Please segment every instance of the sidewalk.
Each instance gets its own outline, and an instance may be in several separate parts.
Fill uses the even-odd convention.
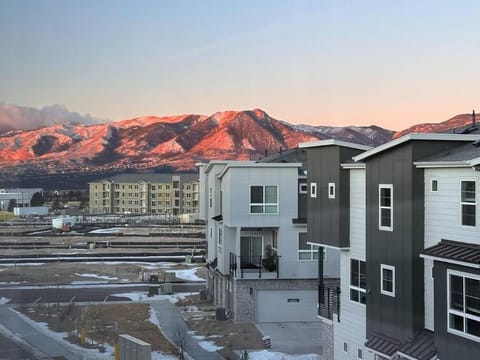
[[[174,343],[179,334],[186,334],[186,341],[185,350],[192,359],[199,360],[223,360],[222,356],[215,352],[209,352],[198,345],[198,341],[192,337],[192,335],[188,333],[188,328],[176,306],[165,300],[150,302],[151,307],[155,312],[157,318],[161,329],[171,342]]]

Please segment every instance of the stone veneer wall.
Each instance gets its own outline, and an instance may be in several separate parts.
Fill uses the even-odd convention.
[[[256,290],[291,290],[295,289],[300,290],[314,290],[318,289],[318,279],[269,279],[241,280],[237,279],[234,283],[233,296],[233,319],[240,321],[255,321],[256,314],[255,305]],[[250,294],[250,288],[252,288],[252,294]]]
[[[322,351],[321,355],[323,360],[334,360],[334,335],[333,322],[323,321],[321,323],[320,340],[322,347]]]

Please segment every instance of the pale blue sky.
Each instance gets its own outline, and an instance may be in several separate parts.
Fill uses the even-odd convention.
[[[445,120],[451,116],[480,108],[478,93],[480,54],[479,1],[319,1],[252,1],[226,1],[12,0],[0,0],[0,101],[35,107],[51,104],[65,104],[70,110],[116,120],[143,115],[164,115],[190,113],[210,114],[217,111],[262,108],[274,117],[296,123],[340,125],[359,124],[376,124],[398,130],[416,122]]]

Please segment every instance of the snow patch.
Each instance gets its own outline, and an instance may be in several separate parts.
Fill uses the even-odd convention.
[[[219,346],[218,346],[212,341],[200,341],[199,340],[198,345],[208,352],[215,352],[218,350],[220,350],[224,348]]]
[[[100,234],[121,233],[126,229],[120,228],[108,228],[106,229],[98,229],[90,231],[89,233]]]
[[[321,360],[320,355],[316,354],[309,354],[295,355],[287,354],[279,352],[270,352],[266,350],[250,352],[248,354],[248,358],[254,360]]]
[[[148,301],[167,300],[174,304],[179,301],[185,299],[185,297],[190,295],[199,294],[195,292],[176,293],[172,295],[156,295],[149,297],[146,292],[129,292],[127,293],[121,293],[109,295],[109,296],[124,297],[128,298],[133,301]]]
[[[196,272],[199,268],[197,266],[196,268],[177,270],[171,270],[167,272],[173,272],[177,278],[190,281],[205,281],[204,279],[199,277],[195,274]]]
[[[85,277],[96,278],[106,280],[118,280],[118,277],[112,277],[105,275],[100,275],[89,273],[82,274],[76,273],[73,274],[80,277]]]
[[[12,300],[4,297],[0,297],[0,304],[3,304],[1,305],[9,303],[10,300]]]

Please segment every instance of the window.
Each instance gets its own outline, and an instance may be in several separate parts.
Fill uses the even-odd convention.
[[[278,214],[278,186],[250,186],[250,213],[255,214]]]
[[[447,271],[448,279],[448,331],[455,334],[468,338],[475,341],[480,342],[480,276],[476,275],[463,273],[451,270]]]
[[[317,260],[318,258],[318,249],[314,246],[307,243],[308,239],[307,233],[298,233],[298,260],[301,261],[306,261]]]
[[[438,190],[438,180],[436,179],[432,179],[431,182],[431,192],[437,192]]]
[[[347,343],[344,342],[344,352],[348,352],[348,347]]]
[[[393,231],[393,185],[385,185],[381,184],[379,187],[379,229],[382,230]]]
[[[389,265],[381,264],[381,292],[382,294],[394,297],[395,295],[395,269],[394,267]]]
[[[218,246],[221,247],[223,243],[223,237],[222,239],[223,234],[222,232],[222,228],[219,228],[218,231]]]
[[[212,193],[213,191],[211,187],[209,189],[209,207],[212,208],[212,195],[213,197]]]
[[[302,194],[307,194],[308,192],[308,184],[306,183],[300,183],[299,186],[299,193]]]
[[[310,183],[310,194],[311,198],[316,198],[317,196],[317,184],[315,183]]]
[[[476,181],[461,181],[461,224],[465,226],[476,226]]]
[[[356,302],[363,304],[366,304],[366,265],[365,261],[354,259],[350,259],[350,300]]]
[[[363,359],[363,354],[362,349],[357,349],[357,355],[358,359]]]
[[[335,183],[329,183],[328,186],[328,198],[331,199],[335,199]]]

